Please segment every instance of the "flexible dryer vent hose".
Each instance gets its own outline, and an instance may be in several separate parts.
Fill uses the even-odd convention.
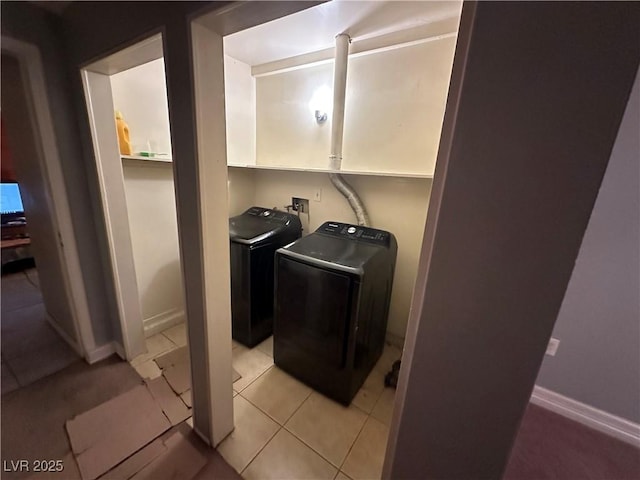
[[[361,199],[351,185],[348,184],[342,175],[335,173],[330,173],[329,176],[332,183],[335,187],[347,200],[356,216],[358,225],[365,226],[370,224],[368,214]]]

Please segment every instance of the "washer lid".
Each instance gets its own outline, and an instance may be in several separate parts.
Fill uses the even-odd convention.
[[[229,219],[229,228],[230,240],[240,243],[253,244],[263,241],[280,233],[290,229],[301,231],[301,225],[298,217],[284,212],[258,207],[252,207],[240,215]]]

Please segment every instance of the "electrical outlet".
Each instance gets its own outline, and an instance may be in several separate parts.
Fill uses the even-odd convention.
[[[555,338],[551,338],[548,344],[547,350],[546,351],[546,355],[553,356],[555,356],[559,346],[560,340]]]
[[[304,198],[292,197],[292,201],[291,203],[293,212],[294,211],[298,211],[301,213],[309,213],[309,200]]]

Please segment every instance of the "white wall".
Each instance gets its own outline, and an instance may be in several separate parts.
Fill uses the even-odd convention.
[[[640,423],[640,166],[638,159],[640,148],[640,74],[636,80],[580,250],[553,333],[561,342],[556,356],[545,358],[537,382],[541,386],[618,416]]]
[[[177,320],[184,318],[184,304],[179,251],[173,173],[170,163],[146,161],[124,161],[123,166],[124,180],[135,268],[143,319],[148,324],[149,320],[160,320],[170,318]]]
[[[415,279],[432,180],[425,179],[367,176],[347,176],[348,181],[354,186],[369,209],[372,226],[392,232],[398,239],[398,254],[389,316],[388,333],[404,338]],[[312,199],[315,191],[321,188],[321,202],[310,201],[310,219],[303,214],[301,218],[305,234],[313,231],[324,222],[332,220],[354,223],[355,217],[347,202],[332,186],[326,174],[320,173],[241,169],[231,167],[229,171],[231,215],[237,214],[252,205],[282,208],[290,203],[292,195]]]
[[[129,127],[131,144],[133,152],[148,151],[148,142],[153,152],[171,154],[171,145],[164,63],[165,59],[161,58],[111,76],[111,83],[114,107],[122,112],[125,121]]]
[[[269,165],[303,167],[328,168],[331,130],[330,120],[322,124],[317,124],[315,117],[309,106],[309,102],[316,90],[332,86],[332,63],[259,78],[256,79],[256,139],[257,147],[256,164],[261,165]]]
[[[247,209],[255,204],[255,170],[244,168],[228,168],[228,175],[229,217],[241,214]]]
[[[251,67],[225,54],[224,60],[225,104],[227,145],[227,164],[246,165],[256,164],[256,95],[255,80],[251,73]]]
[[[343,157],[343,170],[415,172],[433,174],[442,126],[455,46],[455,38],[446,38],[417,45],[355,58],[350,61],[348,74]]]
[[[123,172],[135,268],[143,320],[147,328],[157,322],[175,323],[184,319],[184,303],[178,238],[174,181],[171,163],[148,161],[124,161]],[[156,153],[171,153],[171,144],[164,62],[162,58],[111,76],[112,95],[115,109],[120,110],[129,126],[133,151],[147,150],[147,140]]]
[[[401,172],[433,174],[456,39],[451,37],[394,49],[350,57],[348,71],[343,164],[343,170]],[[256,80],[256,161],[258,165],[295,167],[328,168],[331,123],[317,124],[310,101],[319,89],[329,89],[329,111],[334,64],[326,63],[260,76]],[[429,179],[365,176],[347,177],[367,206],[373,227],[391,231],[398,239],[398,257],[387,332],[404,338],[414,284],[431,185]],[[290,203],[292,195],[313,200],[316,190],[321,189],[321,202],[310,201],[310,217],[301,216],[305,233],[312,231],[325,221],[355,222],[355,218],[345,199],[333,188],[326,174],[229,168],[230,214],[235,215],[252,205],[283,208]],[[239,140],[229,137],[229,143]]]
[[[396,172],[433,174],[439,140],[455,46],[455,38],[451,37],[385,51],[350,57],[348,69],[343,158],[342,168],[346,170]],[[332,88],[333,62],[257,78],[257,164],[327,168],[330,143],[330,120],[321,125],[317,124],[308,103],[318,88]]]

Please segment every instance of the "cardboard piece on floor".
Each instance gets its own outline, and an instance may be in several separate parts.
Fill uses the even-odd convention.
[[[186,406],[190,408],[192,407],[192,397],[191,390],[187,390],[187,391],[181,394],[180,397]]]
[[[154,379],[145,381],[152,395],[158,403],[173,426],[177,425],[185,420],[191,415],[190,411],[182,400],[176,395],[163,376]]]
[[[155,362],[160,369],[165,370],[173,366],[180,364],[190,365],[187,346],[185,346],[168,352],[154,359]],[[236,370],[232,368],[232,383],[240,379],[241,375]]]
[[[159,456],[166,452],[167,448],[161,439],[159,437],[151,443],[102,476],[99,480],[128,480]]]
[[[83,480],[93,480],[119,463],[169,429],[171,425],[145,385],[139,385],[133,389],[67,421],[66,426],[72,448]]]
[[[159,368],[166,369],[174,365],[181,363],[189,363],[189,356],[188,347],[185,346],[172,350],[154,359]]]
[[[185,436],[177,432],[172,435],[164,442],[167,452],[150,463],[133,477],[132,480],[172,480],[176,479],[185,480],[190,480],[206,465],[207,461],[206,457],[197,450]]]
[[[169,367],[162,372],[164,376],[171,387],[176,393],[180,395],[191,388],[190,375],[190,365],[186,363],[179,363]]]

